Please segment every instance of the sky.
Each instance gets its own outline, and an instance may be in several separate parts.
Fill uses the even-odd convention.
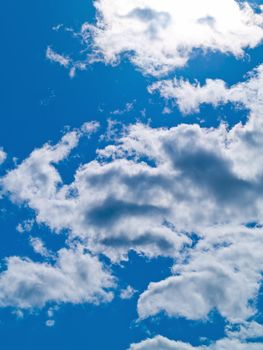
[[[5,350],[23,349],[106,350],[263,350],[263,204],[262,200],[263,176],[263,1],[209,0],[68,0],[22,1],[15,0],[1,3],[0,20],[1,39],[0,130],[0,345]]]

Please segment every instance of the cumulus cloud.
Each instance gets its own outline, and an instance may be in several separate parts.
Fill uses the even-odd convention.
[[[161,336],[158,336],[152,339],[148,339],[137,344],[132,344],[129,350],[191,350],[198,349],[200,350],[200,348],[195,348],[188,344],[182,342],[178,342],[170,340]]]
[[[14,307],[22,309],[40,308],[44,306],[48,303],[72,303],[76,304],[83,303],[92,303],[97,304],[112,301],[113,295],[110,289],[114,288],[115,282],[109,271],[105,270],[98,259],[83,251],[83,249],[78,248],[74,249],[60,249],[55,265],[34,262],[28,259],[24,259],[19,257],[11,257],[6,260],[6,269],[0,273],[0,307]]]
[[[158,91],[163,98],[174,100],[182,113],[186,114],[199,112],[199,108],[201,104],[211,104],[215,107],[221,104],[232,103],[238,106],[247,108],[259,114],[263,104],[263,91],[262,87],[263,81],[263,65],[260,65],[253,71],[248,74],[248,80],[229,87],[227,85],[223,80],[218,79],[214,80],[208,78],[203,86],[202,86],[197,82],[193,84],[186,80],[179,79],[159,81],[153,84],[148,88],[149,92]]]
[[[186,343],[173,341],[163,337],[158,336],[152,339],[148,339],[140,343],[136,344],[132,344],[129,350],[230,350],[228,349],[235,350],[262,350],[262,343],[251,343],[241,342],[237,340],[225,339],[218,341],[207,346],[199,346],[195,347],[190,345]]]
[[[185,65],[191,56],[192,50],[199,49],[205,52],[209,50],[232,54],[237,57],[243,56],[245,48],[253,48],[262,42],[263,36],[263,16],[260,7],[257,14],[247,2],[240,2],[233,0],[201,0],[197,1],[193,0],[180,1],[166,0],[162,1],[154,0],[128,0],[124,1],[116,0],[96,0],[94,4],[97,11],[97,21],[95,25],[88,23],[83,24],[81,33],[82,39],[92,46],[89,61],[103,60],[107,63],[117,64],[122,54],[128,54],[129,59],[145,73],[158,76]]]
[[[260,287],[263,261],[258,252],[262,244],[262,228],[245,228],[246,224],[253,223],[262,224],[263,205],[262,200],[262,108],[262,87],[259,68],[247,81],[234,87],[238,92],[238,99],[251,111],[246,125],[239,124],[229,130],[223,125],[217,128],[202,128],[198,125],[181,125],[171,128],[154,128],[138,123],[125,128],[120,138],[97,152],[97,158],[79,167],[71,184],[64,184],[56,165],[67,157],[83,133],[83,128],[69,132],[55,145],[47,144],[36,150],[18,166],[1,179],[2,190],[15,202],[24,203],[35,211],[37,221],[56,231],[67,230],[70,241],[76,238],[94,254],[104,254],[115,262],[127,258],[128,252],[132,250],[150,257],[164,256],[176,259],[173,275],[166,280],[153,284],[141,295],[138,306],[139,316],[144,318],[163,311],[172,316],[181,316],[191,319],[205,318],[215,309],[232,322],[242,322],[252,316],[256,311],[254,304]],[[193,244],[191,233],[198,235],[199,244]]]
[[[215,309],[224,317],[232,322],[242,322],[250,317],[256,312],[255,301],[259,291],[262,280],[263,264],[263,259],[257,248],[262,243],[263,232],[262,228],[252,229],[247,229],[240,227],[219,228],[215,227],[204,233],[204,237],[190,253],[187,258],[188,262],[174,265],[174,275],[160,282],[150,284],[147,291],[141,295],[138,304],[139,315],[143,318],[164,311],[170,316],[180,316],[189,319],[205,319],[209,313]]]
[[[253,321],[249,322],[246,322],[238,326],[237,329],[231,329],[231,325],[227,327],[226,332],[228,336],[228,337],[232,338],[245,339],[256,339],[263,338],[263,325]]]
[[[76,172],[74,182],[65,186],[55,166],[77,143],[78,131],[70,132],[56,145],[46,145],[35,151],[15,169],[8,173],[0,182],[13,201],[25,202],[36,211],[37,221],[57,231],[68,229],[71,238],[77,237],[94,253],[103,253],[115,261],[125,258],[130,249],[152,257],[160,255],[178,258],[174,271],[175,275],[164,281],[150,285],[147,291],[141,295],[138,306],[139,316],[144,318],[163,311],[173,316],[183,316],[189,319],[205,318],[213,309],[217,309],[223,316],[234,322],[246,319],[255,313],[252,301],[256,298],[260,286],[263,262],[258,249],[262,240],[262,229],[245,229],[242,224],[262,221],[261,172],[253,179],[234,167],[237,132],[233,148],[233,135],[224,128],[214,129],[203,129],[196,125],[183,125],[169,129],[153,129],[148,126],[139,124],[131,126],[119,142],[98,151],[98,159],[82,166]],[[190,249],[192,243],[188,232],[196,232],[201,240],[194,249]],[[190,248],[189,263],[177,263]],[[227,231],[225,225],[233,224]],[[248,126],[242,126],[243,133]],[[255,145],[246,144],[247,148]],[[241,138],[239,143],[244,146]]]

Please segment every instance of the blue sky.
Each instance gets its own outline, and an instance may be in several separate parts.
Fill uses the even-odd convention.
[[[2,37],[0,112],[0,200],[0,338],[3,349],[49,349],[180,350],[263,349],[263,308],[262,285],[263,260],[256,248],[262,252],[262,145],[263,67],[263,1],[238,2],[233,0],[216,1],[194,0],[172,2],[118,0],[30,1],[23,3],[16,0],[1,4],[0,25]],[[72,78],[69,70],[80,65]],[[61,63],[64,58],[70,62],[66,65]],[[49,47],[53,56],[47,56]]]

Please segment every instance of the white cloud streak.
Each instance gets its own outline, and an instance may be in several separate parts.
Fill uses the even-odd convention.
[[[55,51],[50,47],[48,47],[46,51],[46,58],[52,62],[57,63],[66,68],[68,68],[69,67],[71,63],[71,59],[67,56],[60,54]]]

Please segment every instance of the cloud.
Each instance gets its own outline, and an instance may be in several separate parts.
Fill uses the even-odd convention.
[[[46,326],[48,327],[52,327],[51,328],[55,326],[55,321],[53,320],[47,320],[46,322]]]
[[[227,327],[226,332],[229,338],[248,339],[256,339],[263,338],[263,325],[258,323],[254,321],[250,322],[247,322],[243,324],[240,325],[237,329],[233,330],[232,331],[231,326]]]
[[[216,129],[201,128],[197,125],[182,125],[169,129],[154,129],[141,124],[131,125],[118,142],[98,151],[98,159],[83,165],[78,169],[71,184],[64,185],[55,165],[67,156],[72,148],[76,146],[79,135],[78,130],[67,133],[57,145],[46,145],[35,151],[15,169],[9,172],[1,181],[4,190],[10,194],[12,200],[25,203],[35,210],[37,221],[57,231],[68,229],[69,239],[78,238],[92,253],[108,255],[114,262],[126,258],[129,251],[133,250],[151,257],[158,256],[168,256],[178,260],[174,276],[155,284],[151,284],[146,292],[141,295],[138,306],[139,316],[144,318],[165,310],[170,316],[183,316],[189,319],[206,318],[215,307],[225,318],[236,322],[243,321],[255,313],[253,303],[259,290],[263,268],[263,261],[258,253],[262,238],[262,228],[247,229],[242,225],[251,222],[261,222],[262,214],[262,172],[252,179],[234,166],[237,143],[240,134],[236,131],[233,142],[233,129],[230,133],[223,127]],[[195,232],[201,241],[193,249],[190,232]],[[188,254],[189,263],[178,263]],[[241,129],[243,133],[247,132],[248,124]],[[248,142],[247,148],[256,146]],[[244,147],[242,138],[238,142]]]
[[[88,58],[90,62],[100,60],[110,64],[117,64],[122,55],[128,56],[132,63],[141,69],[144,73],[159,76],[180,67],[185,66],[195,49],[201,49],[204,53],[208,50],[231,54],[237,57],[243,56],[246,48],[254,48],[262,42],[263,36],[263,18],[260,6],[257,14],[247,2],[240,2],[232,0],[223,0],[219,2],[215,0],[201,0],[197,2],[193,0],[180,1],[166,0],[161,2],[156,0],[128,0],[124,1],[116,0],[98,0],[94,2],[97,12],[97,21],[95,25],[88,23],[83,24],[81,33],[82,38],[92,49]]]
[[[129,350],[230,350],[228,349],[235,350],[262,350],[262,343],[251,343],[241,342],[237,340],[226,339],[220,340],[207,346],[199,346],[195,347],[190,345],[186,343],[173,341],[163,337],[158,336],[152,339],[148,339],[140,343],[136,344],[132,344]]]
[[[87,65],[87,62],[84,62],[77,60],[72,59],[70,56],[58,53],[49,46],[48,46],[46,50],[46,58],[50,61],[54,63],[57,63],[65,68],[69,70],[69,74],[70,78],[74,78],[76,74],[77,69],[78,70],[82,71],[86,69]],[[42,100],[42,103],[46,103],[45,101],[43,102]]]
[[[40,238],[36,237],[31,237],[30,239],[30,243],[32,247],[35,252],[36,253],[42,256],[47,258],[51,258],[55,256],[45,247],[44,243]]]
[[[263,91],[262,87],[263,81],[263,65],[260,65],[253,71],[247,74],[248,78],[246,81],[237,84],[230,87],[222,80],[218,79],[214,80],[210,79],[206,80],[205,84],[202,87],[199,82],[192,84],[189,81],[180,79],[169,80],[165,80],[154,83],[148,88],[149,92],[158,91],[163,98],[168,99],[172,99],[178,106],[181,112],[185,114],[198,113],[201,104],[211,104],[216,107],[230,102],[240,107],[247,108],[258,114],[263,106]]]
[[[113,295],[110,289],[114,288],[115,282],[110,273],[105,269],[97,258],[85,253],[79,248],[75,249],[60,249],[55,265],[51,265],[46,263],[39,263],[18,257],[11,257],[6,260],[7,269],[0,273],[0,307],[14,307],[22,309],[40,308],[44,307],[47,303],[71,303],[75,304],[84,303],[90,303],[97,304],[112,301]]]
[[[131,299],[134,295],[136,292],[136,291],[133,287],[129,286],[125,289],[121,290],[120,295],[121,299],[126,300]]]
[[[123,115],[127,114],[133,110],[134,108],[135,102],[137,101],[132,101],[134,102],[127,102],[124,107],[123,109],[117,109],[109,113],[112,115]]]
[[[174,265],[174,276],[157,283],[151,283],[146,291],[140,297],[138,304],[138,315],[143,318],[151,316],[163,311],[170,316],[181,317],[194,320],[205,319],[214,308],[226,319],[234,323],[240,323],[254,315],[256,311],[255,302],[262,282],[263,260],[257,248],[261,244],[263,233],[262,228],[250,229],[233,227],[221,228],[214,227],[204,233],[204,238],[200,240],[196,247],[190,251],[187,262],[183,261]]]
[[[260,68],[248,80],[235,86],[239,97],[250,111],[246,125],[237,124],[229,131],[225,125],[214,128],[202,128],[198,125],[181,125],[171,128],[154,128],[138,123],[126,127],[119,138],[97,151],[97,156],[94,160],[79,166],[71,183],[64,184],[56,164],[68,157],[72,149],[77,146],[79,138],[83,135],[83,128],[69,132],[55,145],[47,144],[31,153],[28,158],[2,178],[0,182],[4,193],[13,201],[25,204],[35,211],[37,222],[46,225],[55,232],[67,231],[69,242],[77,238],[91,253],[107,255],[114,263],[126,258],[131,250],[149,257],[163,256],[170,257],[176,261],[173,273],[168,279],[150,285],[139,299],[138,308],[140,317],[144,318],[163,311],[172,316],[181,316],[191,319],[204,319],[215,309],[232,322],[243,322],[256,313],[255,303],[262,280],[262,259],[257,253],[262,244],[262,216],[263,212],[262,191],[262,110]],[[256,223],[260,227],[246,228],[250,223]],[[192,237],[193,232],[199,239],[198,245]]]
[[[0,147],[0,166],[5,161],[7,156],[3,149]]]
[[[46,51],[46,58],[50,60],[52,62],[57,63],[66,68],[68,68],[69,67],[71,63],[71,59],[67,56],[62,55],[53,50],[51,47],[48,47]]]
[[[92,122],[87,122],[82,125],[81,130],[83,133],[89,136],[90,136],[95,133],[97,132],[100,127],[100,123],[97,121],[90,121]]]
[[[187,343],[173,341],[163,337],[159,336],[156,337],[152,339],[148,339],[137,344],[132,344],[129,350],[188,350],[201,349],[200,347],[196,348],[193,347],[189,344],[185,344]]]

